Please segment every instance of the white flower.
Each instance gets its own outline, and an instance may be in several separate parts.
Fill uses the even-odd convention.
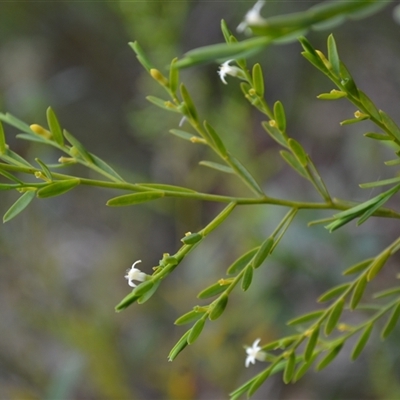
[[[242,70],[238,67],[229,65],[230,61],[231,62],[235,60],[229,60],[221,64],[219,68],[218,73],[221,79],[224,84],[228,84],[227,83],[224,78],[227,75],[235,76],[239,76],[243,75],[243,74]]]
[[[139,270],[140,269],[135,268],[135,265],[141,262],[141,260],[137,260],[139,261],[134,262],[131,268],[126,271],[128,273],[124,276],[128,281],[129,286],[134,287],[138,286],[132,281],[134,280],[142,282],[146,281],[147,275]]]
[[[266,352],[260,351],[262,349],[258,345],[261,339],[256,339],[258,340],[255,340],[252,346],[253,347],[247,347],[246,350],[247,355],[245,363],[245,366],[248,367],[250,363],[255,364],[256,360],[261,361],[265,361],[266,356]]]
[[[250,29],[249,31],[249,26],[254,25],[261,25],[265,23],[265,19],[260,16],[260,12],[265,3],[265,0],[258,0],[253,7],[246,14],[243,21],[241,22],[237,28],[237,32],[242,32],[251,33]]]

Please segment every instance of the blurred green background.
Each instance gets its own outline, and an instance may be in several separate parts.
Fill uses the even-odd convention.
[[[225,314],[217,322],[208,323],[199,341],[186,349],[172,364],[167,361],[168,352],[186,328],[173,326],[173,321],[199,303],[194,295],[223,276],[230,263],[269,235],[286,211],[276,207],[241,207],[166,279],[152,300],[141,306],[135,305],[117,315],[113,308],[130,290],[123,275],[135,260],[142,259],[141,269],[148,274],[165,252],[175,253],[185,231],[196,231],[216,215],[222,205],[169,199],[129,208],[109,209],[104,203],[117,192],[81,187],[58,198],[34,201],[25,212],[0,229],[0,399],[76,399],[213,400],[226,398],[228,393],[263,368],[260,363],[245,370],[243,346],[260,337],[264,343],[292,331],[284,323],[289,319],[316,308],[315,299],[326,289],[345,281],[340,274],[345,267],[377,253],[395,237],[396,227],[391,221],[374,219],[357,229],[350,225],[330,235],[322,226],[306,228],[307,220],[328,217],[329,213],[301,212],[271,259],[259,270],[250,291],[234,293]],[[253,2],[237,1],[181,1],[35,2],[0,2],[0,110],[12,113],[27,122],[45,124],[45,109],[51,104],[63,126],[80,139],[89,150],[111,163],[128,181],[166,183],[187,186],[203,192],[249,194],[240,182],[197,165],[201,159],[212,159],[204,149],[170,135],[167,130],[178,127],[179,116],[162,111],[146,101],[144,96],[164,94],[138,63],[127,43],[137,39],[155,65],[163,72],[171,59],[193,48],[223,41],[218,25],[223,17],[233,31]],[[391,177],[395,172],[382,162],[393,157],[392,151],[361,135],[372,128],[367,122],[340,128],[339,121],[352,117],[355,109],[344,100],[329,103],[315,99],[318,94],[332,89],[330,82],[303,59],[297,42],[283,46],[273,46],[251,61],[260,61],[265,75],[267,100],[270,104],[281,99],[286,109],[289,134],[301,142],[314,160],[334,196],[361,201],[378,193],[357,188],[358,183]],[[244,101],[236,79],[228,76],[229,85],[223,85],[217,74],[217,63],[182,71],[182,80],[186,83],[202,115],[218,129],[230,150],[247,166],[271,196],[315,200],[311,187],[283,164],[276,146],[260,127],[262,117]],[[253,399],[400,399],[398,340],[399,329],[384,344],[372,339],[360,359],[351,365],[345,350],[327,369],[317,375],[311,372],[297,385],[283,385],[280,375],[272,378],[258,392]],[[396,119],[400,102],[400,29],[392,17],[393,4],[366,20],[349,22],[333,30],[342,57],[361,88],[383,109]],[[6,127],[10,147],[30,160],[36,157],[53,164],[60,156],[53,150],[14,139],[14,129]],[[268,2],[262,14],[272,15],[305,9],[318,2]],[[396,257],[369,291],[394,285]],[[309,33],[310,42],[323,51],[329,31]],[[0,210],[3,214],[17,197],[17,193],[2,192]],[[349,322],[361,321],[363,315],[351,315]],[[70,173],[87,174],[78,167]]]

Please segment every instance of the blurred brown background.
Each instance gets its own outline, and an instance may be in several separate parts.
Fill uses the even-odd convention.
[[[149,274],[164,252],[175,253],[185,231],[196,231],[216,215],[222,205],[169,199],[129,208],[109,209],[104,203],[117,192],[81,187],[60,197],[35,201],[20,215],[0,229],[0,399],[74,399],[213,400],[226,398],[228,393],[263,368],[260,363],[245,370],[243,346],[260,337],[263,343],[293,331],[284,324],[289,319],[318,307],[314,300],[326,289],[345,281],[340,274],[345,267],[375,254],[395,238],[395,225],[392,221],[372,219],[356,230],[353,224],[330,235],[322,226],[306,228],[307,220],[328,217],[330,213],[301,212],[271,259],[259,270],[250,290],[244,294],[238,288],[223,316],[216,322],[208,323],[200,339],[168,364],[167,353],[186,328],[173,326],[174,320],[200,302],[195,297],[199,291],[223,277],[228,264],[268,236],[287,210],[274,207],[242,207],[186,259],[149,302],[116,314],[113,307],[130,291],[123,274],[136,259],[142,259],[141,269]],[[164,70],[172,58],[198,46],[221,42],[220,20],[224,17],[233,31],[253,2],[237,1],[182,1],[34,2],[0,2],[0,111],[9,112],[30,123],[45,123],[45,109],[51,104],[63,126],[79,138],[89,150],[111,163],[128,181],[170,183],[205,191],[250,195],[240,182],[197,165],[201,159],[213,159],[204,149],[167,134],[169,129],[178,127],[179,117],[156,108],[145,100],[145,95],[165,95],[141,67],[127,43],[137,39],[155,65]],[[329,103],[315,99],[318,94],[332,89],[330,82],[300,56],[301,46],[296,43],[272,47],[250,61],[260,61],[265,75],[267,100],[270,104],[281,99],[286,109],[289,134],[301,142],[314,160],[334,196],[361,201],[379,192],[359,189],[358,183],[393,177],[395,167],[384,167],[383,161],[394,158],[392,150],[361,136],[373,127],[367,123],[340,127],[339,121],[352,117],[355,108],[344,100]],[[228,77],[229,85],[223,85],[217,74],[217,63],[182,71],[182,80],[186,83],[202,115],[219,130],[229,149],[250,169],[272,197],[318,200],[310,186],[286,167],[279,156],[277,147],[260,127],[262,117],[244,101],[236,79]],[[357,362],[351,364],[344,349],[338,359],[318,375],[311,371],[299,384],[285,386],[277,375],[265,384],[253,399],[400,399],[398,344],[398,329],[384,344],[374,339]],[[398,120],[400,99],[400,28],[392,18],[393,3],[380,13],[365,20],[350,22],[333,29],[341,56],[362,89],[383,109]],[[60,154],[35,144],[17,141],[12,128],[6,127],[9,146],[32,161],[36,156],[47,162],[55,163]],[[317,2],[270,2],[264,7],[263,16],[305,9]],[[370,291],[392,286],[396,271],[394,261],[371,286]],[[323,51],[330,30],[308,34],[312,43]],[[0,210],[3,214],[17,197],[17,193],[1,192]],[[87,171],[77,168],[69,171],[83,176]],[[349,321],[360,321],[364,316],[356,314]]]

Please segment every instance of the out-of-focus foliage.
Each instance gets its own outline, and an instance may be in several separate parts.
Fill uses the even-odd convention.
[[[340,283],[338,271],[366,256],[376,254],[395,229],[390,222],[373,219],[360,228],[340,231],[333,237],[321,227],[307,230],[297,220],[246,297],[238,293],[217,325],[208,325],[202,337],[170,364],[165,357],[182,332],[170,322],[188,310],[187,294],[214,282],[217,269],[223,277],[226,267],[238,256],[267,236],[286,211],[265,209],[262,205],[235,210],[236,222],[226,224],[185,261],[185,265],[150,302],[115,315],[112,308],[129,289],[123,276],[134,260],[142,259],[148,274],[166,250],[174,253],[184,232],[198,228],[221,208],[217,205],[171,200],[125,209],[105,208],[105,201],[113,195],[110,191],[81,188],[62,197],[38,202],[0,230],[0,332],[0,397],[14,399],[217,399],[254,374],[243,368],[245,355],[237,343],[251,344],[256,336],[268,341],[286,333],[276,329],[293,316],[314,308],[315,298],[326,289]],[[201,191],[235,190],[233,180],[221,181],[217,172],[197,166],[200,151],[166,132],[179,123],[179,117],[162,112],[143,98],[160,89],[137,62],[127,42],[137,39],[160,69],[191,48],[222,41],[218,23],[224,17],[233,30],[249,7],[247,3],[201,2],[117,2],[3,3],[0,7],[0,107],[31,123],[39,123],[50,103],[67,129],[75,134],[92,151],[111,163],[131,181],[150,181],[192,186]],[[337,197],[365,198],[365,190],[353,191],[359,181],[386,178],[387,168],[378,169],[372,159],[383,159],[390,151],[365,140],[353,151],[368,123],[339,127],[338,122],[349,117],[349,107],[345,102],[325,103],[314,97],[332,87],[301,58],[299,43],[283,46],[269,48],[261,57],[266,84],[266,98],[283,102],[291,131],[307,149]],[[226,146],[238,149],[235,154],[262,180],[279,171],[276,179],[268,183],[268,195],[306,197],[309,189],[273,152],[276,145],[265,135],[259,123],[261,117],[245,104],[238,86],[221,84],[215,64],[182,72],[199,108],[223,135]],[[368,347],[355,366],[342,356],[317,377],[312,373],[293,388],[273,379],[258,394],[259,398],[344,398],[364,399],[400,398],[395,334],[379,349]],[[358,85],[384,110],[395,116],[400,100],[398,26],[393,22],[390,8],[369,20],[350,23],[333,30],[345,62],[357,78]],[[58,155],[35,144],[11,140],[13,148],[27,157],[38,156],[46,162],[55,162]],[[302,2],[269,2],[267,13],[276,14],[295,11],[308,7]],[[0,206],[2,213],[16,200],[15,193],[3,193]],[[322,49],[326,35],[314,31],[312,40]],[[348,245],[350,235],[357,238],[356,247]],[[245,232],[240,228],[251,221],[252,230]],[[375,285],[385,287],[385,275]],[[244,154],[253,154],[251,159],[243,160]]]

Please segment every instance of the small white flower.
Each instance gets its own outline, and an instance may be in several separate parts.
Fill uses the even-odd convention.
[[[231,59],[227,61],[220,65],[218,72],[219,75],[221,79],[224,84],[228,84],[227,83],[224,78],[227,75],[235,76],[239,76],[243,75],[243,74],[242,70],[238,67],[229,65],[230,62],[235,61]]]
[[[258,0],[253,7],[246,14],[243,21],[241,22],[237,28],[237,32],[242,32],[251,33],[250,29],[249,31],[249,26],[254,25],[262,25],[265,21],[265,19],[261,17],[260,12],[265,3],[265,0]]]
[[[146,281],[147,275],[139,270],[140,269],[135,268],[135,265],[141,262],[141,260],[137,260],[139,261],[134,262],[131,268],[126,271],[128,273],[124,276],[128,281],[129,286],[134,287],[138,286],[132,281],[134,280],[142,282]]]
[[[255,364],[256,360],[261,361],[265,361],[266,356],[266,352],[260,351],[262,349],[258,345],[261,339],[256,339],[258,340],[255,340],[252,346],[253,347],[247,347],[246,350],[247,355],[245,363],[245,366],[248,367],[250,363]]]

